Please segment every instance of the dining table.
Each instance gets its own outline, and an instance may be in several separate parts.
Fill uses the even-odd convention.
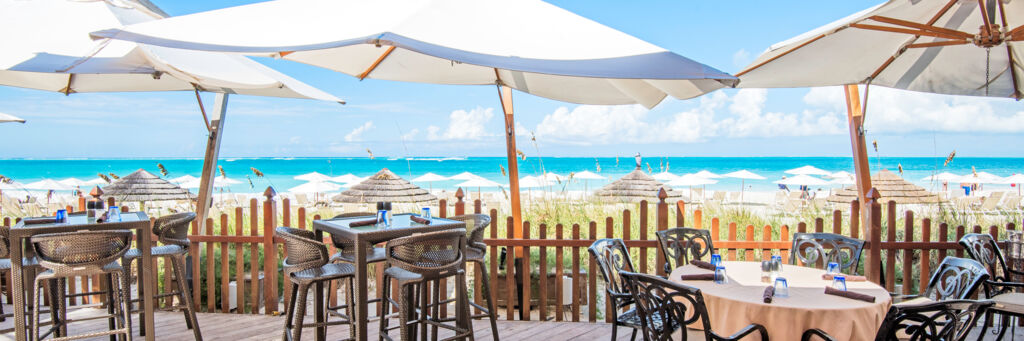
[[[368,298],[367,251],[376,244],[386,242],[393,239],[409,236],[416,234],[466,228],[465,222],[436,217],[425,217],[415,214],[394,214],[388,225],[374,224],[358,226],[350,226],[355,223],[377,218],[373,216],[348,217],[313,221],[313,228],[319,241],[324,239],[324,233],[346,240],[354,242],[355,268],[354,302],[348,303],[354,307],[354,315],[352,327],[355,331],[355,341],[366,341],[368,337],[368,323],[369,315]],[[314,303],[317,318],[324,316],[324,298],[319,295],[315,295]],[[456,321],[461,328],[467,326],[469,321],[464,318],[465,312],[458,312]],[[316,341],[322,341],[326,339],[326,327],[318,327],[316,334]],[[428,219],[427,224],[414,221],[413,216]]]
[[[839,340],[873,340],[889,309],[892,301],[887,290],[871,281],[847,281],[847,290],[875,297],[874,303],[833,295],[825,294],[825,287],[831,286],[832,281],[824,279],[825,270],[794,265],[782,265],[778,276],[786,279],[788,283],[788,297],[774,297],[769,304],[764,302],[765,289],[774,283],[762,278],[761,262],[724,261],[720,264],[726,268],[726,283],[705,280],[682,280],[681,275],[705,274],[715,272],[689,264],[676,269],[669,275],[669,280],[700,289],[705,302],[712,330],[720,335],[730,335],[753,323],[764,325],[771,340],[799,340],[804,331],[813,328],[821,329]],[[750,335],[746,339],[755,340]]]
[[[39,218],[29,218],[20,221],[10,229],[9,234],[12,271],[13,292],[18,293],[25,292],[22,262],[17,260],[23,259],[29,246],[28,242],[32,236],[43,234],[88,231],[130,230],[135,233],[142,260],[138,267],[140,282],[144,292],[156,293],[154,268],[147,266],[141,266],[141,264],[152,264],[152,223],[145,212],[121,212],[119,221],[96,222],[95,217],[89,217],[85,212],[68,214],[65,222],[56,222],[49,218],[41,223],[33,223]],[[29,326],[25,326],[25,295],[15,294],[13,306],[15,341],[26,341],[26,332]],[[143,295],[142,303],[143,317],[141,322],[147,331],[144,340],[151,341],[155,340],[156,331],[154,327],[154,301],[152,295]]]

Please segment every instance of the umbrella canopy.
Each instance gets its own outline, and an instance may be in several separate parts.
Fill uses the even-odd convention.
[[[716,180],[704,178],[695,174],[686,174],[680,177],[668,182],[667,185],[679,187],[690,186],[699,186],[718,183],[718,181]]]
[[[745,170],[738,171],[727,173],[722,176],[730,178],[735,178],[747,180],[763,180],[766,178],[764,177],[749,171]]]
[[[314,182],[320,182],[331,181],[332,179],[331,177],[315,171],[308,173],[304,174],[293,177],[293,179]]]
[[[460,187],[468,188],[472,187],[500,187],[504,185],[490,180],[484,179],[473,179],[460,183],[455,186]]]
[[[550,183],[556,183],[565,181],[567,178],[564,176],[560,175],[556,173],[548,172],[546,172],[539,176],[538,177],[539,179],[544,180]]]
[[[214,188],[224,189],[233,185],[240,184],[243,182],[225,177],[223,176],[218,176],[214,178],[211,184]],[[183,188],[201,188],[201,179],[195,178],[194,179],[179,183],[178,185]],[[173,181],[169,181],[173,183]]]
[[[886,170],[882,170],[871,177],[873,187],[878,190],[881,200],[885,202],[892,200],[899,204],[913,204],[936,203],[940,200],[937,195],[930,192],[905,180],[896,174]],[[853,187],[849,187],[836,191],[833,195],[829,196],[827,200],[831,202],[842,203],[847,203],[857,198],[857,190]]]
[[[88,34],[95,30],[157,20],[165,16],[161,11],[131,0],[97,1],[37,0],[33,1],[0,0],[0,46],[4,46],[4,52],[0,57],[0,85],[5,85],[66,93],[126,91],[154,91],[195,90],[250,95],[317,99],[340,102],[337,98],[273,70],[244,56],[198,51],[190,51],[107,39],[91,40]]]
[[[718,179],[723,178],[723,176],[709,171],[707,170],[702,170],[700,171],[694,174],[694,175],[705,178],[710,179]]]
[[[833,178],[834,179],[851,177],[851,178],[855,176],[855,174],[845,171],[837,171],[839,172],[832,173],[829,175],[825,177],[829,178]]]
[[[469,172],[463,172],[456,175],[446,178],[449,180],[458,180],[467,181],[477,179],[484,179],[483,177],[473,174]]]
[[[1013,175],[1003,178],[1003,183],[1010,184],[1019,184],[1024,183],[1024,174],[1013,174]]]
[[[669,198],[680,198],[681,194],[671,189],[671,187],[656,180],[638,167],[637,169],[595,191],[595,195],[615,198],[626,201],[635,201],[656,199],[660,188],[665,188]]]
[[[384,168],[376,174],[333,197],[332,200],[338,202],[358,203],[387,202],[427,202],[437,200],[435,196],[430,194],[425,190],[398,176],[386,168]]]
[[[833,177],[829,182],[830,184],[845,185],[853,185],[856,183],[855,179],[853,175],[848,176],[838,177]]]
[[[349,173],[350,174],[347,174],[330,178],[330,181],[338,183],[353,183],[363,181],[364,179],[353,174]]]
[[[586,180],[603,180],[607,179],[607,178],[598,174],[588,171],[585,170],[577,173],[573,173],[572,177],[575,179]]]
[[[976,173],[976,176],[983,179],[989,182],[984,182],[987,183],[1000,183],[1003,179],[1002,177],[986,172],[982,171]]]
[[[535,176],[527,176],[519,179],[519,184],[521,188],[532,188],[549,186],[550,182],[546,181]]]
[[[996,184],[1005,183],[1003,178],[984,172],[979,172],[976,174],[968,174],[961,177],[957,179],[953,180],[953,182],[973,184]]]
[[[318,193],[329,192],[338,190],[342,187],[341,185],[329,182],[316,181],[312,181],[301,185],[290,188],[288,191],[294,193]]]
[[[785,185],[802,186],[817,186],[826,185],[829,183],[822,179],[802,174],[787,178],[775,181],[773,183]]]
[[[891,0],[772,46],[740,74],[742,87],[809,87],[866,83],[907,90],[946,94],[1021,98],[1020,86],[1022,81],[1018,57],[1024,50],[1019,42],[1024,36],[1023,27],[1008,25],[1007,21],[1020,24],[1024,10],[1024,2],[988,0],[970,1],[917,1]]]
[[[808,165],[806,165],[801,167],[784,171],[784,173],[788,174],[799,175],[807,175],[828,176],[832,174],[827,171]]]
[[[139,169],[131,174],[124,176],[108,185],[103,188],[103,197],[114,197],[118,202],[141,202],[175,200],[188,200],[193,199],[193,195],[186,190],[143,169]]]
[[[57,181],[62,184],[74,187],[77,186],[89,186],[90,184],[89,182],[72,177],[71,178],[67,178],[62,180]]]
[[[676,179],[680,177],[680,176],[667,172],[662,172],[652,175],[652,179],[653,178],[660,181],[671,181]]]
[[[25,184],[15,181],[9,182],[11,183],[0,182],[0,190],[21,190],[25,189]]]
[[[20,123],[24,123],[27,122],[23,119],[10,114],[0,113],[0,123],[15,122]]]
[[[169,182],[178,184],[195,181],[197,182],[201,180],[200,178],[190,175],[183,175],[185,176],[175,177],[177,178],[168,179]]]
[[[183,16],[97,32],[93,35],[177,48],[230,52],[241,52],[274,56],[323,67],[358,77],[430,83],[492,85],[496,82],[538,96],[569,102],[595,104],[641,104],[651,108],[668,95],[681,99],[691,98],[722,87],[735,85],[735,77],[539,0],[491,1],[461,0],[380,0],[368,1],[302,0],[298,1],[272,1]],[[496,23],[521,23],[524,18],[530,18],[528,26]],[[313,16],[308,13],[334,13],[328,16]]]
[[[946,182],[951,181],[955,181],[961,178],[962,176],[947,172],[943,172],[938,174],[932,175],[921,179],[921,181],[941,181]]]
[[[427,173],[416,178],[412,179],[413,182],[428,182],[444,181],[449,180],[449,178],[433,173]]]
[[[74,190],[75,186],[68,185],[51,179],[46,179],[30,183],[29,183],[24,186],[25,189],[38,190],[55,190],[59,191],[68,190]]]

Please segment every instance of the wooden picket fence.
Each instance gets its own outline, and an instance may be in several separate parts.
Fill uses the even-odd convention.
[[[499,310],[499,317],[510,320],[546,319],[596,322],[599,318],[598,306],[604,301],[602,312],[610,308],[610,301],[604,296],[596,261],[587,255],[586,248],[599,238],[623,238],[633,257],[637,272],[664,275],[664,261],[653,232],[679,226],[710,230],[715,250],[727,260],[758,261],[777,254],[788,260],[793,232],[831,232],[861,239],[860,206],[855,200],[846,214],[839,210],[832,211],[831,226],[825,226],[824,219],[788,226],[745,226],[712,218],[708,227],[699,208],[688,212],[683,202],[668,204],[663,197],[652,203],[641,200],[635,213],[627,208],[620,216],[570,224],[558,223],[551,228],[545,223],[524,222],[523,238],[513,238],[512,217],[499,217],[496,208],[484,213],[480,201],[465,202],[460,192],[454,204],[439,199],[436,214],[441,217],[469,212],[489,214],[493,221],[484,242],[489,246],[487,267],[491,292],[506,306]],[[282,284],[287,275],[280,272],[282,259],[287,256],[272,232],[279,225],[308,229],[312,220],[321,219],[319,215],[309,215],[303,206],[293,210],[288,198],[280,201],[251,199],[247,208],[237,207],[232,213],[208,218],[203,232],[194,224],[191,233],[191,281],[195,303],[200,311],[245,314],[279,314],[279,303],[290,298],[290,286]],[[1000,226],[952,226],[942,223],[935,225],[928,219],[915,220],[913,211],[903,213],[902,237],[898,235],[896,203],[889,201],[883,218],[880,204],[872,203],[870,215],[873,227],[867,239],[862,270],[877,283],[884,276],[884,286],[892,292],[901,284],[903,294],[915,293],[926,285],[931,269],[946,256],[965,256],[957,241],[966,233],[989,233],[998,238],[1017,228],[1013,222]],[[168,264],[151,264],[160,268],[159,286],[173,288],[175,279]],[[522,304],[508,304],[518,302],[515,290],[503,290],[516,287],[516,275],[521,283],[537,283],[537,290],[522,290]],[[503,269],[514,269],[517,257],[527,270],[509,277]],[[231,282],[238,284],[234,299],[238,308],[232,311],[229,303]],[[99,287],[95,278],[80,278],[80,288]],[[473,293],[481,293],[482,280],[473,280]],[[483,269],[472,269],[473,278],[481,279]],[[8,217],[1,221],[8,227],[17,222]],[[567,277],[570,293],[558,282]],[[639,238],[631,238],[633,228],[639,228]],[[90,303],[99,298],[85,298],[80,303]],[[379,279],[382,268],[371,270]],[[171,304],[168,298],[160,304]],[[508,233],[499,237],[499,230]],[[534,281],[534,272],[541,275]],[[482,295],[473,295],[480,302]],[[377,296],[383,287],[377,286]]]

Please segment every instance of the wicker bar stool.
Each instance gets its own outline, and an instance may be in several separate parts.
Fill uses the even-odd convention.
[[[489,278],[485,262],[487,247],[483,242],[484,233],[491,221],[490,216],[482,214],[471,214],[450,217],[447,219],[466,222],[468,239],[466,243],[465,254],[465,261],[477,264],[482,271],[482,290],[487,307],[482,306],[473,301],[468,302],[470,305],[480,310],[480,314],[471,315],[470,318],[474,319],[486,317],[490,320],[493,338],[495,341],[499,340],[498,330],[496,324],[497,315],[490,288]]]
[[[164,258],[172,263],[172,269],[177,286],[177,290],[154,295],[154,299],[174,296],[178,296],[178,304],[159,309],[164,310],[182,309],[187,327],[192,330],[196,341],[203,340],[195,313],[192,294],[185,279],[185,260],[189,252],[190,242],[187,237],[190,224],[195,218],[197,214],[190,212],[186,212],[163,216],[155,220],[152,231],[163,245],[154,247],[151,250],[153,259]],[[124,255],[122,263],[130,271],[132,263],[137,260],[141,260],[141,251],[133,248]],[[128,308],[132,313],[139,312],[140,322],[143,317],[141,309],[137,311],[133,309],[133,303],[141,301],[141,297],[145,295],[140,284],[138,288],[140,298],[132,299],[129,292]],[[140,335],[146,336],[145,327],[140,325]],[[125,286],[129,285],[129,276],[125,276]]]
[[[331,234],[332,243],[339,250],[331,256],[331,261],[336,262],[355,263],[355,248],[354,241],[345,239]],[[385,248],[371,247],[368,251],[366,260],[367,264],[385,261]],[[334,219],[345,218],[369,216],[375,216],[375,213],[367,212],[351,212],[349,213],[344,213],[334,216]]]
[[[453,331],[454,335],[444,340],[449,340],[465,338],[474,339],[472,328],[464,328],[443,323],[457,320],[450,318],[443,318],[436,313],[438,307],[443,302],[431,302],[431,297],[427,291],[427,284],[442,278],[456,277],[457,300],[456,311],[468,322],[468,298],[464,268],[465,263],[464,250],[466,246],[466,236],[464,231],[455,230],[418,234],[389,241],[386,246],[388,267],[384,274],[384,283],[391,283],[392,278],[397,280],[400,293],[400,303],[391,299],[391,285],[384,286],[386,304],[381,318],[379,332],[382,339],[393,340],[388,334],[389,330],[400,329],[401,340],[412,340],[415,332],[414,328],[419,327],[420,339],[427,340],[427,326],[433,327],[436,335],[436,328],[442,328]],[[400,324],[396,327],[389,327],[388,322],[393,315],[388,312],[393,307],[398,307]]]
[[[12,271],[12,265],[10,257],[10,242],[9,238],[10,226],[0,226],[0,271]],[[36,257],[27,257],[23,259],[22,268],[24,273],[22,278],[26,281],[34,281],[34,274],[42,269]],[[24,316],[31,318],[33,313],[35,300],[33,295],[34,291],[29,291],[25,301],[27,305],[26,309],[27,313]],[[58,296],[52,296],[58,292],[57,281],[49,281],[50,287],[48,300],[54,302],[58,301]],[[58,321],[59,315],[59,309],[51,309],[40,313],[51,313],[51,321]],[[1,304],[0,307],[0,322],[6,321],[6,318],[13,317],[13,312],[9,313],[5,313]],[[6,330],[0,330],[0,333],[6,333],[14,330],[13,328]],[[31,321],[26,325],[31,325]]]
[[[283,331],[282,340],[300,340],[303,327],[315,327],[320,328],[334,325],[349,324],[349,339],[355,339],[354,330],[351,326],[351,309],[348,315],[341,314],[340,310],[349,307],[353,299],[351,290],[348,291],[348,305],[326,308],[326,313],[343,318],[339,321],[328,322],[325,315],[318,315],[316,323],[304,324],[305,313],[310,286],[314,286],[320,302],[326,299],[325,285],[332,281],[339,280],[347,281],[350,286],[354,278],[355,268],[352,264],[340,263],[329,263],[326,245],[317,240],[314,232],[307,230],[285,227],[276,227],[275,236],[282,238],[288,256],[283,261],[284,272],[289,274],[292,287],[290,301],[287,308],[285,325]]]
[[[77,322],[98,319],[112,319],[114,323],[110,330],[87,333],[81,335],[56,337],[52,340],[70,340],[110,335],[123,335],[128,341],[132,339],[131,325],[127,322],[131,317],[125,302],[128,288],[122,285],[126,274],[123,267],[117,262],[129,249],[133,234],[131,231],[85,231],[79,232],[44,234],[31,237],[30,241],[42,267],[46,270],[35,277],[33,291],[37,293],[43,281],[65,279],[80,276],[100,275],[106,279],[109,314],[86,318],[76,319]],[[32,320],[32,340],[41,340],[40,333],[39,309],[35,309]],[[61,320],[62,329],[71,321]],[[40,303],[38,299],[40,295],[34,294],[37,307]],[[55,306],[64,304],[54,302]]]

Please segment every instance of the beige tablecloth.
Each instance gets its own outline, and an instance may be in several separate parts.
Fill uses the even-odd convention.
[[[764,289],[770,284],[761,282],[760,262],[724,262],[730,282],[726,284],[717,284],[712,281],[680,281],[681,274],[695,274],[712,272],[689,265],[678,268],[669,276],[671,280],[701,289],[707,306],[712,330],[723,336],[731,335],[751,323],[757,323],[765,326],[772,340],[799,340],[802,333],[807,329],[816,328],[824,330],[838,340],[873,340],[891,304],[891,300],[886,290],[876,284],[868,282],[847,282],[848,290],[876,296],[875,304],[826,294],[823,289],[832,282],[820,279],[825,270],[788,265],[783,265],[780,276],[786,278],[789,285],[789,298],[776,297],[771,304],[762,303]],[[749,336],[746,340],[758,339]]]

